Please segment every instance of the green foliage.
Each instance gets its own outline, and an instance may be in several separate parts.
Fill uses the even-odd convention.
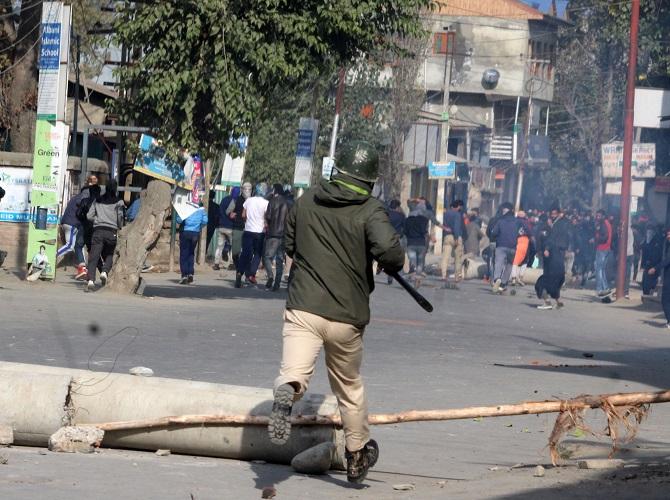
[[[415,33],[420,31],[419,9],[430,7],[430,0],[308,0],[297,2],[290,0],[149,0],[140,4],[125,3],[116,19],[117,41],[138,49],[138,57],[133,65],[119,70],[120,86],[128,91],[127,98],[117,101],[115,109],[125,121],[157,127],[160,135],[169,141],[206,153],[227,149],[229,137],[249,133],[271,104],[267,100],[276,95],[277,89],[292,89],[324,72],[324,68],[331,68],[351,61],[362,54],[394,48],[387,35],[394,33]]]
[[[559,40],[555,94],[554,99],[559,106],[553,108],[550,123],[550,134],[553,153],[551,167],[541,171],[542,187],[547,199],[569,200],[579,196],[583,203],[594,206],[601,204],[602,181],[600,170],[600,152],[602,144],[614,140],[621,140],[623,136],[623,118],[629,43],[630,3],[595,3],[590,0],[571,0],[567,7],[573,25],[562,30]],[[666,86],[669,82],[670,40],[670,4],[664,0],[642,0],[641,5],[638,70],[638,85],[655,85]],[[589,193],[594,193],[590,201]]]

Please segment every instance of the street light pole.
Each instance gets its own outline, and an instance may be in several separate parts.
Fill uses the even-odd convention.
[[[635,84],[637,64],[639,20],[640,0],[632,0],[631,15],[630,42],[629,52],[624,127],[624,139],[620,218],[620,232],[618,250],[618,259],[616,289],[616,299],[621,299],[624,294],[626,274],[628,233],[631,197],[631,173],[633,138]]]

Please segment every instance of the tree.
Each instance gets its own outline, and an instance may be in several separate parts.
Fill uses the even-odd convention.
[[[393,48],[388,35],[392,33],[413,34],[421,29],[418,11],[431,5],[431,0],[357,1],[348,0],[291,2],[284,0],[254,0],[243,2],[212,0],[149,0],[140,4],[126,3],[116,21],[117,41],[142,50],[134,65],[119,70],[121,87],[129,91],[127,98],[117,101],[115,108],[125,120],[134,120],[157,128],[166,140],[206,154],[225,150],[231,137],[247,134],[276,87],[288,89],[298,86],[311,75],[321,74],[324,66],[346,64],[363,54]]]
[[[116,42],[134,48],[133,64],[118,70],[122,98],[111,104],[123,121],[154,127],[169,148],[184,147],[210,158],[227,150],[231,138],[248,135],[263,117],[263,112],[275,104],[268,100],[289,92],[330,68],[345,64],[364,54],[395,49],[388,35],[420,32],[419,8],[431,6],[431,0],[354,1],[350,0],[309,0],[302,2],[283,0],[252,0],[244,2],[221,0],[147,0],[141,3],[125,2],[115,21]],[[109,283],[119,283],[118,289],[133,292],[136,279],[128,279],[128,273],[138,275],[141,250],[117,259]],[[149,209],[156,220],[160,220],[170,205],[157,196]],[[142,227],[138,226],[120,235],[119,246],[137,237]],[[250,160],[254,157],[254,136],[250,140]]]
[[[550,167],[541,173],[542,187],[546,198],[567,200],[578,197],[597,209],[602,203],[601,145],[612,140],[620,140],[623,134],[623,113],[626,81],[630,10],[629,3],[594,3],[589,0],[571,0],[566,9],[574,26],[563,29],[559,38],[555,99],[559,105],[557,112],[552,113],[550,132],[553,155]],[[643,0],[641,7],[639,70],[638,84],[667,86],[669,79],[670,47],[664,42],[670,34],[670,5],[662,0]]]

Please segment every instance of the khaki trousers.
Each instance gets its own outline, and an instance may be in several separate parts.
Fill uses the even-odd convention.
[[[345,435],[346,447],[351,452],[361,450],[369,440],[368,413],[368,406],[360,370],[363,352],[363,329],[348,324],[332,321],[308,312],[291,309],[287,309],[284,316],[283,339],[283,354],[279,376],[274,383],[275,389],[282,384],[291,383],[300,385],[295,399],[300,398],[306,391],[315,368],[316,361],[322,347],[325,347],[325,360],[331,389],[337,398]]]
[[[455,239],[453,235],[447,235],[444,242],[441,266],[442,279],[447,277],[452,252],[453,250],[455,261],[455,274],[457,278],[461,276],[463,271],[462,269],[463,265],[463,251],[464,247],[462,238]]]

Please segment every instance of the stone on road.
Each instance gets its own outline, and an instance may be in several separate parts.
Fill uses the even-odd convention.
[[[296,472],[307,474],[323,474],[330,470],[333,454],[337,447],[331,442],[321,443],[302,452],[295,456],[291,461],[291,465]]]

